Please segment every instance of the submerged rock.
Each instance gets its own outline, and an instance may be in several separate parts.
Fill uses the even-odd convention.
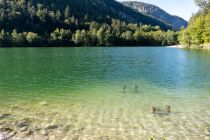
[[[45,136],[41,134],[37,133],[33,134],[33,139],[36,140],[49,140],[48,136],[47,135]]]
[[[3,132],[9,133],[13,131],[13,129],[8,126],[6,127],[4,127],[0,128],[0,131]]]
[[[49,134],[46,129],[42,129],[38,132],[41,134],[45,136],[47,136]]]
[[[208,131],[210,134],[210,127],[208,127],[207,129],[207,133]]]
[[[6,140],[7,139],[5,135],[6,134],[4,134],[0,132],[0,140]]]
[[[14,130],[8,127],[3,127],[5,128],[1,128],[0,131],[0,140],[9,140],[7,139],[13,137],[16,133],[17,132],[13,131]]]
[[[29,130],[23,131],[18,133],[17,136],[22,138],[30,136],[32,133],[33,135],[33,130],[32,132],[29,128]]]
[[[31,120],[29,119],[24,119],[22,120],[18,122],[17,122],[16,126],[20,128],[27,127],[29,127],[31,122]]]
[[[16,132],[13,131],[13,132],[8,133],[7,136],[9,138],[14,137],[12,136],[16,135]]]
[[[45,127],[47,128],[45,129],[56,129],[60,127],[57,125],[49,125]]]
[[[29,129],[28,126],[24,126],[26,127],[22,127],[20,130],[20,132],[23,132],[28,130]]]
[[[1,116],[0,114],[0,119],[3,119],[14,118],[15,116],[11,114],[2,114]]]
[[[99,139],[104,140],[108,140],[112,139],[108,136],[102,136],[100,137],[99,138]]]
[[[38,104],[41,106],[45,106],[49,104],[45,101],[43,101]]]

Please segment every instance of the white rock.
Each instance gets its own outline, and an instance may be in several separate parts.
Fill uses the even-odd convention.
[[[0,140],[6,140],[6,136],[2,133],[0,131]]]

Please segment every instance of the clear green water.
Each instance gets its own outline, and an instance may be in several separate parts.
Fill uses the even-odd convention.
[[[209,139],[209,134],[205,129],[210,126],[210,51],[198,50],[190,50],[170,48],[8,48],[0,48],[0,114],[9,113],[14,114],[19,118],[28,118],[32,119],[34,124],[40,127],[44,127],[48,124],[59,124],[61,127],[67,125],[72,127],[64,136],[71,138],[78,136],[82,139],[89,138],[95,139],[107,136],[111,139],[145,139],[151,136],[156,136],[157,138],[180,139]],[[169,115],[155,115],[151,113],[151,107],[156,106],[162,108],[166,105],[172,106],[172,113]],[[122,92],[124,84],[127,87],[126,92]],[[138,92],[135,92],[134,85],[138,85]],[[46,102],[48,105],[40,105],[40,102]]]

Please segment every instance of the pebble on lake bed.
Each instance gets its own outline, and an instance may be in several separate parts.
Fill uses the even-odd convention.
[[[27,127],[29,127],[31,123],[31,120],[29,119],[23,119],[21,120],[16,122],[16,126],[20,128]]]
[[[1,116],[0,114],[0,119],[13,118],[15,116],[11,114],[2,114]]]
[[[49,104],[45,101],[43,101],[38,104],[41,106],[45,106]]]
[[[155,114],[157,109],[155,108],[157,107],[152,107],[152,113],[154,113]]]
[[[51,129],[56,129],[60,127],[57,125],[48,125],[50,126],[46,126],[46,129],[50,130]]]
[[[209,134],[210,132],[210,127],[209,127],[206,129]]]
[[[1,140],[5,139],[5,135],[4,137],[3,133],[0,132],[0,140]]]

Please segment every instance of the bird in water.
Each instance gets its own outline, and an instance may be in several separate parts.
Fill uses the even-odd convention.
[[[135,85],[135,90],[136,94],[138,91],[138,87],[139,86]]]
[[[167,113],[171,113],[171,106],[169,105],[166,106],[166,111]]]
[[[126,85],[124,85],[123,87],[123,91],[125,94],[126,90]]]

